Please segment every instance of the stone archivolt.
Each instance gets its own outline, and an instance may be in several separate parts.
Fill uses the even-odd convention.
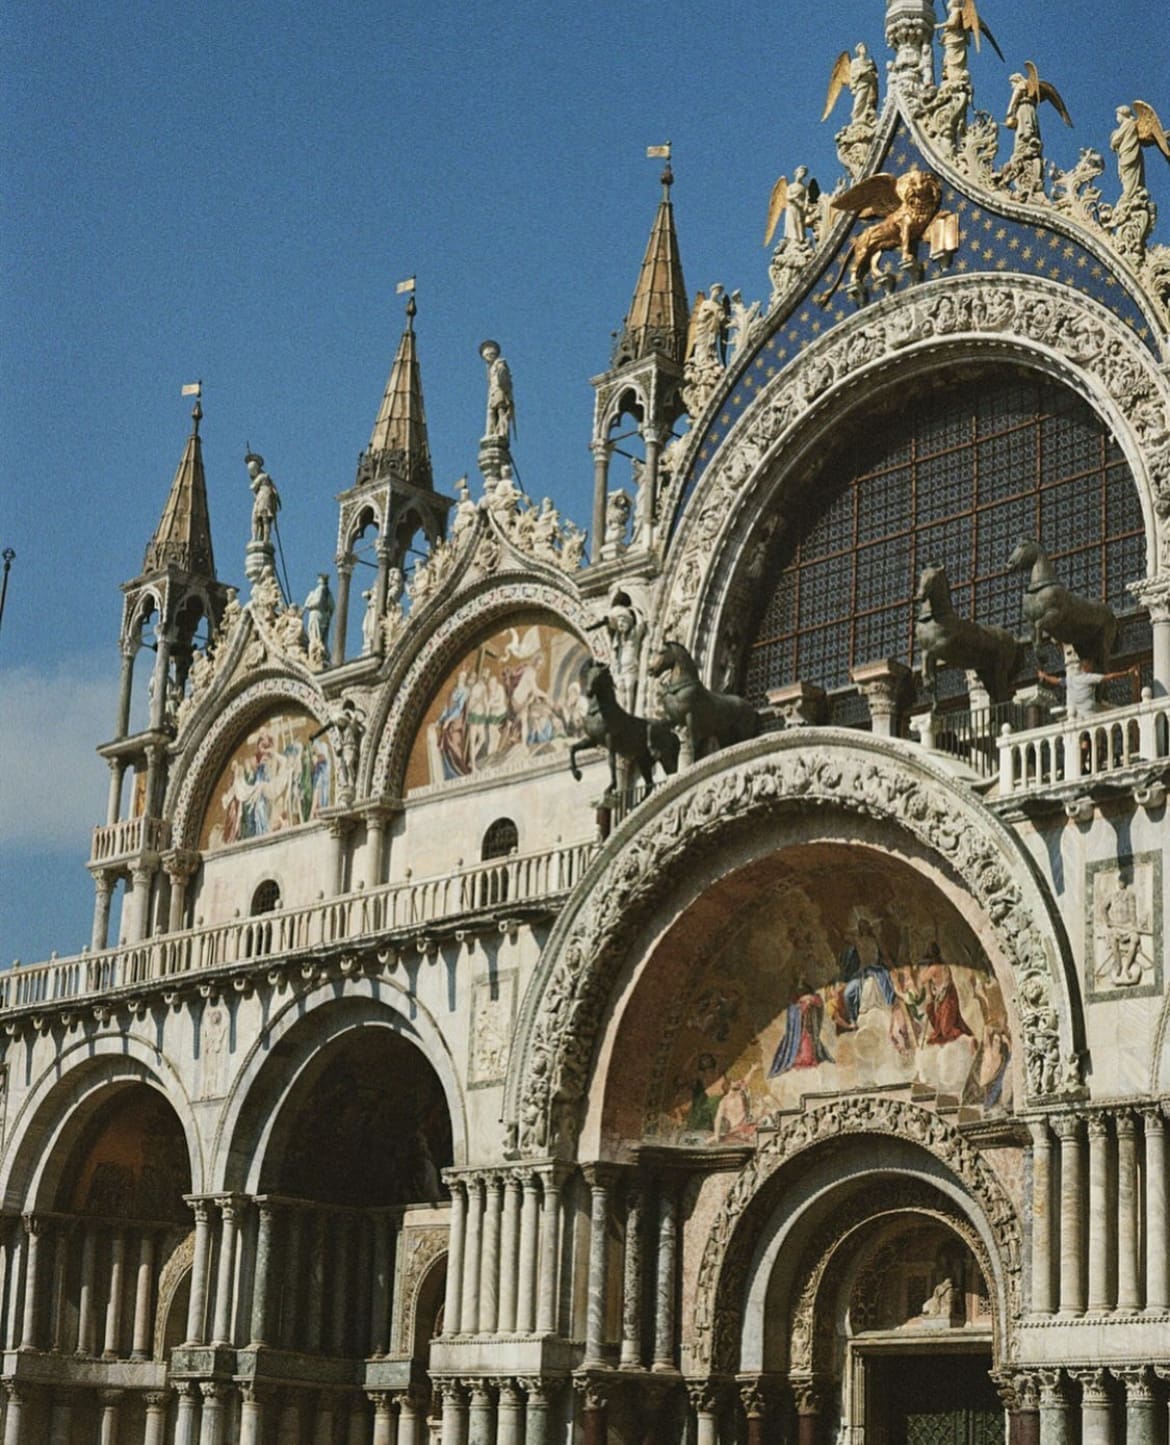
[[[1170,567],[1170,384],[1148,351],[1116,317],[1094,302],[1050,281],[1020,278],[950,277],[858,313],[835,327],[764,388],[732,428],[679,521],[663,581],[664,602],[653,628],[653,645],[673,636],[701,655],[700,639],[717,634],[746,541],[774,496],[778,477],[791,470],[856,396],[906,378],[909,369],[988,354],[1041,369],[1076,390],[1107,415],[1139,487],[1150,536],[1156,536],[1159,566]]]
[[[703,857],[755,823],[797,807],[807,813],[824,808],[867,817],[907,832],[939,857],[968,889],[1013,971],[1017,996],[1026,1001],[1022,1022],[1030,1092],[1076,1085],[1074,1065],[1045,1074],[1033,1061],[1053,1048],[1043,1028],[1056,1000],[1063,1029],[1059,1045],[1068,1061],[1079,1053],[1079,1008],[1059,924],[1034,883],[1011,835],[982,807],[960,794],[941,774],[896,746],[821,729],[815,736],[769,738],[742,745],[668,787],[612,838],[557,924],[523,1006],[508,1087],[507,1115],[517,1120],[522,1148],[532,1154],[572,1149],[604,1010],[632,938],[660,904],[689,862]]]

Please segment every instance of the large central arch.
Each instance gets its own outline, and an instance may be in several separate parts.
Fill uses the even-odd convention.
[[[943,767],[909,744],[830,729],[797,729],[747,742],[711,758],[661,788],[610,838],[557,922],[522,1005],[506,1090],[505,1118],[516,1123],[524,1152],[574,1154],[583,1122],[586,1146],[598,1146],[602,1090],[594,1089],[583,1121],[582,1108],[591,1082],[605,1074],[598,1057],[615,1034],[614,995],[620,979],[632,977],[666,919],[679,918],[718,877],[782,846],[787,838],[869,842],[884,829],[890,845],[932,860],[938,877],[948,879],[952,900],[977,916],[989,950],[1012,981],[1032,1095],[1045,1071],[1035,1065],[1056,1046],[1053,1023],[1058,1018],[1065,1079],[1074,1079],[1082,1041],[1082,1011],[1063,926],[1016,837]]]

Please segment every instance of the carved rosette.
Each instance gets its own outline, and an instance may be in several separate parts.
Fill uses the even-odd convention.
[[[601,1016],[640,919],[649,916],[687,867],[746,828],[797,807],[806,814],[821,808],[874,819],[911,835],[926,851],[943,859],[981,908],[1016,978],[1016,992],[1032,1001],[1033,1012],[1023,1016],[1026,1050],[1051,1049],[1052,1040],[1034,1021],[1059,1017],[1051,1005],[1055,957],[1050,939],[1063,939],[1063,929],[1040,891],[1022,865],[1015,838],[991,813],[957,794],[952,780],[922,755],[862,734],[824,729],[814,748],[802,737],[773,736],[729,750],[656,793],[640,812],[640,828],[619,831],[599,856],[554,930],[544,954],[547,961],[525,998],[513,1058],[524,1075],[509,1078],[508,1112],[518,1121],[521,1144],[528,1155],[572,1147],[578,1103],[584,1095]],[[1073,1025],[1063,976],[1058,983],[1067,1028]],[[1058,1069],[1050,1092],[1057,1092],[1063,1074]]]
[[[928,291],[912,289],[889,305],[857,313],[830,330],[756,394],[709,465],[677,528],[664,581],[664,604],[650,642],[654,649],[667,637],[679,638],[697,657],[706,655],[702,639],[720,634],[722,599],[731,593],[738,560],[774,497],[774,480],[786,456],[800,457],[849,398],[885,381],[903,357],[940,346],[976,356],[987,344],[1011,351],[1074,388],[1100,409],[1104,390],[1117,432],[1150,512],[1159,515],[1161,562],[1170,567],[1170,382],[1131,329],[1091,298],[1073,297],[1067,288],[1036,277],[999,278],[952,276],[931,283]],[[681,476],[664,502],[664,516],[677,505]]]

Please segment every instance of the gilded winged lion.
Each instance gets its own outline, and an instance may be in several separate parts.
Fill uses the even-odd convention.
[[[901,176],[879,173],[850,188],[831,202],[835,209],[853,212],[861,217],[880,216],[884,218],[853,238],[834,282],[817,300],[825,308],[839,287],[848,267],[851,285],[858,285],[868,275],[874,257],[883,251],[900,249],[904,267],[911,265],[915,259],[917,244],[938,212],[942,196],[942,185],[936,176],[914,167]]]

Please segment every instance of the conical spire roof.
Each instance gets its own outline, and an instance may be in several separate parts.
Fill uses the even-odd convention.
[[[673,175],[668,163],[661,176],[663,190],[630,307],[614,358],[615,366],[641,359],[655,352],[662,353],[681,364],[684,360],[689,318],[689,309],[670,198]]]
[[[397,350],[372,432],[366,457],[372,463],[375,476],[392,469],[400,478],[416,485],[429,488],[433,486],[432,472],[421,380],[413,322],[417,307],[412,294],[407,303],[405,328]]]
[[[215,572],[204,469],[199,432],[202,409],[197,397],[192,413],[192,428],[172,482],[169,495],[157,528],[146,550],[143,567],[144,573],[152,573],[173,564],[189,573],[214,578]]]

